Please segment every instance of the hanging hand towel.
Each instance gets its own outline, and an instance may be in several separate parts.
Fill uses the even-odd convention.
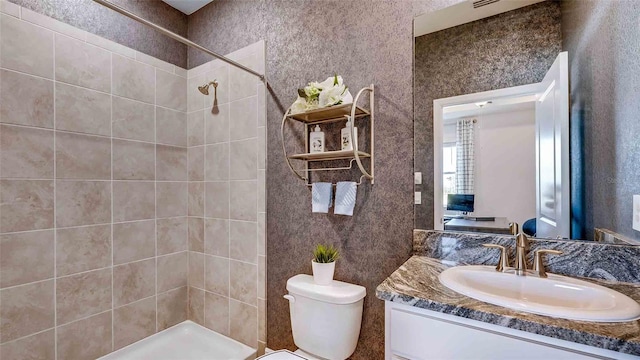
[[[352,216],[354,209],[356,201],[357,189],[357,184],[354,182],[338,182],[336,189],[336,202],[334,212],[334,214]]]
[[[321,182],[317,183],[312,183],[312,212],[317,213],[328,213],[329,209],[332,205],[333,195],[333,185],[330,183]]]

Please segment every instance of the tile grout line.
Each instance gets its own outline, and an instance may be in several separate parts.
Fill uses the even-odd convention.
[[[110,126],[111,132],[111,202],[111,225],[110,227],[111,249],[111,306],[112,310],[111,315],[111,351],[114,351],[115,347],[115,297],[114,268],[115,270],[114,261],[114,195],[113,177],[114,170],[113,172],[114,165],[113,158],[113,96],[110,97],[110,105],[111,115],[110,113],[111,122]],[[109,60],[110,62],[110,84],[109,89],[111,94],[113,91],[113,53],[110,52]]]
[[[157,194],[157,180],[158,176],[157,171],[157,107],[157,69],[154,73],[154,147],[154,211],[155,233],[155,266],[154,270],[155,286],[154,292],[155,298],[155,333],[159,332],[158,331],[158,271],[157,246],[157,218],[158,212],[157,205],[158,207]]]
[[[57,214],[57,156],[56,145],[57,134],[55,130],[57,126],[56,120],[57,114],[56,107],[57,103],[56,98],[56,77],[55,70],[56,46],[55,35],[52,36],[53,48],[53,180],[53,212],[54,218],[53,225],[54,247],[54,318],[54,359],[58,360],[58,327],[57,304]],[[22,9],[20,9],[21,19],[22,17]]]

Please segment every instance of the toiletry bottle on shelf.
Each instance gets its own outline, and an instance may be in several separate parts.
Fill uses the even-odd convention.
[[[352,120],[349,116],[347,122],[345,126],[346,127],[341,130],[341,136],[342,150],[353,150],[353,142],[357,143],[358,136],[357,135],[357,127],[354,126],[353,130],[354,138],[352,142],[350,128]]]
[[[324,132],[321,131],[319,126],[316,124],[314,131],[311,132],[309,136],[309,142],[310,146],[309,153],[320,153],[325,151],[325,137]]]

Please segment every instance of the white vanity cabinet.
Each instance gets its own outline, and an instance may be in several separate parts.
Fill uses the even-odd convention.
[[[521,359],[570,360],[589,359],[640,359],[640,357],[593,347],[481,322],[465,318],[386,301],[385,328],[386,360],[446,360],[450,359],[461,360],[467,359],[480,360]]]

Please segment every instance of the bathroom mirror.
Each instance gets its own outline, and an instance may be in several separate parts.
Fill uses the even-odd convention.
[[[640,188],[638,163],[640,156],[640,123],[634,115],[640,111],[637,89],[640,85],[640,65],[637,54],[640,43],[640,3],[632,0],[479,0],[461,2],[453,6],[419,16],[414,21],[414,144],[416,180],[415,228],[509,234],[520,231],[536,237],[592,240],[640,245],[640,214],[634,214],[634,197],[636,212],[640,213]]]

